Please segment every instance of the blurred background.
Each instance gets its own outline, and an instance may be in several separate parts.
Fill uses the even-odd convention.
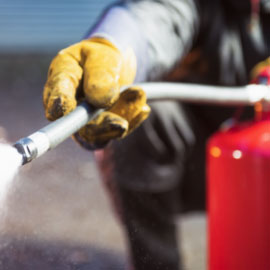
[[[52,269],[76,269],[81,270],[124,269],[127,264],[124,237],[119,223],[115,218],[93,160],[92,153],[84,150],[69,139],[58,147],[32,163],[23,167],[10,189],[5,203],[0,206],[0,270],[35,269],[43,270]],[[0,0],[0,140],[13,142],[30,134],[48,123],[44,116],[42,102],[42,91],[50,61],[59,50],[82,39],[100,15],[105,6],[113,2],[109,0],[57,0]],[[184,216],[179,222],[179,236],[182,241],[182,249],[184,256],[185,269],[204,270],[206,262],[205,249],[206,243],[205,216],[202,212]]]

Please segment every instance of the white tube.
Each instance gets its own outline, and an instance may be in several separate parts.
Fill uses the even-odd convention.
[[[161,82],[155,83],[144,83],[137,85],[143,88],[146,93],[148,100],[178,100],[184,102],[211,104],[222,105],[226,106],[241,105],[252,105],[260,101],[270,101],[270,90],[269,86],[263,85],[249,85],[241,87],[228,87],[218,86],[202,85],[186,83],[171,83]]]
[[[185,102],[223,105],[227,106],[238,105],[252,105],[257,102],[270,102],[270,90],[269,86],[261,85],[250,85],[243,87],[224,87],[201,85],[181,83],[159,83],[144,83],[137,85],[144,89],[149,101],[160,100],[177,100]],[[73,112],[57,120],[34,133],[18,141],[14,145],[23,156],[23,164],[27,163],[45,153],[49,150],[55,147],[73,134],[86,124],[98,113],[103,110],[95,110],[85,102],[78,106]]]

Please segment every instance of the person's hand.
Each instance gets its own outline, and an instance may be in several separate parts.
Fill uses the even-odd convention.
[[[150,107],[147,105],[145,92],[139,87],[131,87],[120,94],[119,98],[110,108],[98,115],[77,133],[74,136],[77,142],[87,149],[97,149],[105,146],[110,140],[118,138],[123,138],[130,133],[142,123],[148,116],[150,112]]]
[[[146,102],[145,92],[141,89],[135,88],[128,89],[119,96],[121,86],[132,84],[136,73],[136,59],[132,49],[128,49],[124,52],[121,52],[107,40],[99,38],[93,38],[91,39],[82,41],[59,52],[52,62],[49,69],[47,81],[44,88],[43,99],[46,117],[50,120],[54,120],[74,110],[79,100],[86,99],[87,102],[98,108],[106,108],[106,110],[91,121],[74,136],[83,146],[93,148],[104,146],[109,140],[117,138],[122,138],[133,130],[148,116],[150,109]]]

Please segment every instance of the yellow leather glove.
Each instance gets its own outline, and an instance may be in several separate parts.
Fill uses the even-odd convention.
[[[150,112],[150,107],[146,103],[146,96],[144,92],[141,88],[137,87],[133,87],[128,89],[121,93],[119,98],[111,108],[105,111],[98,115],[77,133],[76,132],[75,137],[76,141],[84,147],[88,149],[95,149],[103,147],[112,139],[119,138],[123,138],[130,133],[142,123],[148,116]]]
[[[124,52],[120,52],[115,46],[105,39],[99,38],[90,38],[92,39],[82,41],[63,50],[61,50],[51,63],[48,74],[48,78],[44,88],[43,99],[46,117],[50,120],[54,120],[74,110],[77,105],[78,100],[86,99],[88,103],[98,108],[106,108],[106,111],[99,115],[78,132],[75,137],[83,146],[92,148],[104,146],[110,139],[121,138],[128,134],[138,126],[142,121],[146,119],[150,111],[149,107],[146,103],[146,98],[142,89],[133,88],[125,91],[119,96],[121,86],[128,85],[133,82],[136,72],[136,60],[135,55],[132,49],[128,49]]]

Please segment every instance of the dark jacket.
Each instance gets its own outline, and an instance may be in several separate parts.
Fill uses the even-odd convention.
[[[252,24],[251,21],[251,3],[247,0],[162,0],[156,1],[152,0],[138,0],[136,1],[126,1],[128,10],[133,14],[148,44],[148,79],[158,79],[175,69],[188,52],[195,48],[199,49],[199,58],[196,63],[200,65],[206,66],[201,74],[196,74],[196,67],[193,71],[192,77],[197,78],[197,82],[227,85],[239,85],[248,83],[250,70],[259,62],[270,56],[270,0],[261,0],[260,6],[259,19]]]

